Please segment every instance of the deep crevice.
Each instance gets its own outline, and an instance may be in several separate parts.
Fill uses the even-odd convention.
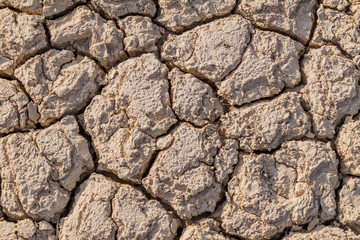
[[[207,19],[198,21],[199,22],[195,22],[188,26],[182,27],[182,29],[177,31],[173,31],[169,29],[163,24],[159,22],[156,18],[153,18],[153,23],[154,21],[157,25],[162,27],[168,31],[173,35],[177,35],[177,36],[181,35],[186,32],[190,31],[197,27],[210,23],[210,22],[225,18],[230,16],[231,14],[232,16],[232,12],[229,12],[221,15],[213,16]]]
[[[80,2],[73,4],[75,5],[70,6],[65,10],[61,12],[48,17],[44,17],[48,20],[55,20],[65,16],[72,12],[73,10],[80,6],[87,6],[87,5],[89,1],[89,0],[85,1],[87,2]]]
[[[5,6],[0,7],[0,9],[4,9],[7,8],[15,12],[20,14],[23,13],[30,14],[24,11],[20,11],[22,10],[12,7],[14,6],[6,5],[5,3]],[[33,15],[35,15],[34,13]]]
[[[175,235],[174,240],[179,240],[185,227],[181,226],[177,229],[177,233],[176,236]]]
[[[231,239],[242,240],[246,240],[246,239],[233,234],[228,233],[221,225],[221,221],[219,226],[221,233],[225,236],[229,237],[230,239],[233,238]]]
[[[56,236],[58,236],[58,230],[60,221],[64,218],[68,216],[75,203],[75,199],[76,195],[79,191],[81,185],[87,180],[88,180],[91,175],[94,171],[94,169],[89,172],[83,173],[80,175],[79,179],[76,184],[76,185],[70,194],[70,198],[66,206],[60,215],[59,219],[56,224]]]
[[[141,179],[146,178],[148,175],[150,171],[150,170],[155,162],[159,153],[160,153],[160,150],[156,150],[152,155],[148,164],[148,165],[145,170],[143,174],[142,175]]]
[[[123,180],[114,174],[106,171],[102,171],[96,170],[95,172],[109,178],[118,183],[123,184],[129,185],[139,190],[150,200],[155,200],[159,202],[162,206],[165,210],[166,209],[171,216],[179,221],[182,227],[186,226],[185,222],[170,205],[159,198],[154,196],[147,191],[141,184],[137,184],[132,182]]]
[[[308,41],[305,43],[305,47],[308,47],[313,38],[315,31],[317,27],[317,25],[318,17],[317,12],[320,7],[321,3],[320,0],[317,0],[317,3],[315,7],[314,6],[313,19],[313,23],[311,27]]]
[[[297,37],[293,35],[291,35],[285,32],[278,29],[272,28],[268,28],[262,27],[258,25],[252,21],[251,22],[252,24],[255,29],[258,29],[263,31],[274,32],[286,37],[290,38],[295,41],[301,43],[302,45],[306,45],[306,42],[305,42],[301,40]]]

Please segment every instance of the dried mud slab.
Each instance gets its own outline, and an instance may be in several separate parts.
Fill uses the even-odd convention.
[[[191,125],[187,123],[181,123],[170,133],[173,138],[172,144],[167,148],[159,152],[155,161],[151,168],[147,177],[143,179],[143,185],[152,195],[161,199],[168,204],[171,205],[181,218],[188,219],[206,212],[213,212],[217,203],[221,198],[221,190],[222,192],[221,182],[217,182],[216,175],[217,170],[214,166],[215,159],[219,151],[223,144],[215,126],[210,124],[201,129],[195,128]]]
[[[233,109],[228,113],[224,115],[220,118],[220,127],[226,138],[233,138],[238,139],[240,148],[246,151],[263,150],[271,150],[280,146],[282,142],[289,140],[298,139],[305,136],[310,130],[310,119],[302,107],[300,100],[300,95],[296,93],[285,93],[273,99],[260,102],[244,107],[237,109]]]
[[[324,2],[320,7],[317,12],[318,17],[317,24],[314,34],[314,36],[310,44],[312,46],[321,46],[330,43],[340,46],[345,52],[355,58],[354,60],[357,65],[360,66],[360,31],[358,26],[360,25],[360,4],[353,0],[349,1]],[[324,7],[324,5],[326,6],[339,9],[340,10],[331,9]],[[354,2],[351,5],[350,2]]]
[[[154,138],[166,132],[177,121],[170,107],[170,102],[168,90],[169,86],[167,75],[168,71],[166,66],[156,59],[155,54],[144,54],[140,57],[130,59],[120,64],[111,70],[107,76],[108,85],[103,90],[101,94],[95,97],[86,109],[84,114],[85,126],[86,131],[90,134],[93,140],[95,149],[99,158],[99,164],[98,169],[112,172],[122,179],[128,180],[139,183],[142,175],[145,171],[153,154],[156,150],[156,143]]]
[[[359,240],[360,238],[360,237],[353,232],[349,230],[345,230],[337,227],[327,226],[317,226],[315,229],[310,232],[306,233],[302,233],[292,232],[282,240],[303,240],[307,239],[316,240],[333,239],[354,240]]]
[[[50,32],[52,46],[58,48],[73,48],[80,52],[85,54],[92,58],[97,60],[104,68],[111,68],[115,63],[127,58],[123,48],[123,34],[121,30],[117,29],[116,24],[112,21],[107,21],[98,14],[93,12],[88,8],[84,6],[80,6],[68,14],[55,20],[47,20],[47,24]]]
[[[212,219],[207,218],[209,219],[204,219],[200,221],[187,226],[185,230],[183,232],[180,238],[180,240],[190,240],[201,239],[222,240],[231,240],[231,238],[227,237],[225,237],[222,233],[220,228],[220,224]]]
[[[334,46],[324,46],[318,49],[312,49],[304,57],[302,64],[306,85],[301,91],[306,104],[312,117],[315,134],[320,138],[333,138],[336,126],[347,116],[356,114],[360,106],[359,81],[360,77],[360,73],[355,67],[352,61],[348,59]]]
[[[228,100],[231,105],[239,105],[263,98],[273,96],[277,94],[285,87],[293,87],[298,84],[301,80],[299,65],[300,52],[303,50],[304,46],[290,38],[274,32],[262,31],[256,29],[251,42],[244,52],[242,60],[239,66],[221,82],[217,83],[218,87],[218,94]]]
[[[174,219],[162,206],[157,200],[148,200],[142,192],[128,185],[120,184],[108,179],[102,175],[96,174],[92,174],[80,187],[75,197],[75,201],[67,217],[63,218],[59,225],[59,239],[122,239],[172,239],[175,237],[179,224],[178,220]]]
[[[159,15],[156,19],[168,29],[177,32],[196,23],[205,21],[217,16],[222,16],[230,13],[235,6],[237,0],[199,0],[193,1],[179,0],[158,0],[159,8]]]
[[[49,0],[33,0],[29,1],[25,0],[0,0],[0,6],[5,6],[12,7],[26,13],[33,14],[43,15],[46,17],[51,17],[53,16],[64,12],[75,5],[80,3],[84,3],[87,1],[85,0],[63,0],[59,1]]]
[[[169,79],[171,79],[172,107],[175,113],[179,118],[183,120],[188,121],[198,126],[203,126],[214,121],[223,114],[223,108],[219,101],[216,97],[211,87],[190,74],[186,74],[182,72],[175,67],[169,74]]]
[[[91,6],[96,10],[105,14],[109,18],[120,19],[120,18],[131,14],[146,15],[152,17],[156,14],[156,6],[153,0],[90,0]]]
[[[360,179],[355,177],[344,177],[342,187],[339,193],[339,213],[338,218],[342,224],[350,227],[359,234],[360,232],[360,210],[359,206],[360,198]]]
[[[17,13],[7,8],[0,9],[0,75],[12,75],[17,65],[18,65],[30,57],[47,48],[48,44],[47,44],[45,31],[43,26],[44,20],[42,17],[38,16],[30,15],[23,13]]]
[[[157,52],[158,49],[156,45],[159,40],[163,37],[164,30],[160,27],[153,23],[152,24],[151,18],[147,17],[139,16],[130,16],[118,21],[119,28],[123,30],[125,34],[124,43],[125,49],[130,56],[135,56],[141,53]]]
[[[286,228],[299,225],[317,223],[319,220],[323,222],[334,218],[336,214],[335,189],[339,185],[337,169],[338,161],[335,153],[328,144],[306,140],[308,141],[292,141],[284,143],[281,149],[272,154],[240,154],[239,163],[230,181],[229,181],[226,201],[221,213],[222,226],[226,232],[248,239],[270,239],[280,233]]]
[[[0,136],[11,132],[17,130],[27,130],[31,128],[35,128],[35,124],[38,120],[39,116],[37,112],[35,104],[31,101],[28,98],[16,80],[12,81],[0,78]]]
[[[237,67],[241,60],[245,49],[250,40],[253,29],[250,23],[239,15],[231,15],[231,16],[217,20],[211,22],[197,27],[180,35],[169,35],[168,40],[164,43],[161,55],[168,62],[186,72],[191,73],[197,77],[206,78],[214,82],[219,82],[234,69]]]
[[[66,116],[59,122],[45,129],[36,131],[29,133],[17,133],[9,135],[0,139],[0,162],[1,184],[1,205],[5,214],[13,219],[22,219],[28,217],[37,221],[43,220],[51,222],[56,222],[69,201],[71,192],[75,187],[82,174],[89,172],[93,168],[93,164],[86,139],[79,135],[79,130],[74,116]]]
[[[335,143],[337,152],[339,154],[340,158],[341,173],[345,174],[349,174],[357,176],[360,176],[360,137],[359,139],[360,133],[360,121],[357,117],[357,119],[351,120],[342,125],[338,133],[337,138]]]
[[[16,222],[18,223],[5,221],[0,219],[0,239],[5,240],[44,240],[55,240],[56,238],[55,234],[55,230],[51,224],[45,221],[35,222],[28,218]]]
[[[61,51],[52,49],[45,53],[37,56],[29,60],[15,71],[16,78],[20,80],[24,86],[27,92],[37,106],[38,111],[40,115],[39,123],[43,126],[47,126],[54,121],[66,115],[75,113],[85,107],[98,91],[100,85],[104,85],[104,74],[100,67],[92,60],[87,57],[78,55],[76,58],[72,51],[66,50]]]
[[[262,28],[270,30],[283,32],[298,39],[304,44],[309,41],[311,29],[314,21],[314,12],[316,5],[316,0],[310,0],[292,1],[288,0],[284,1],[262,0],[258,1],[248,0],[241,0],[235,11],[250,20],[256,25]]]

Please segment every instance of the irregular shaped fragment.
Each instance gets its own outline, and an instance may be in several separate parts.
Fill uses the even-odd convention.
[[[246,49],[241,63],[231,74],[226,77],[224,81],[218,83],[218,94],[228,100],[231,105],[240,105],[247,103],[266,97],[271,97],[278,93],[285,87],[293,87],[298,84],[301,80],[299,65],[300,51],[304,46],[288,37],[279,34],[274,32],[256,30],[251,42]]]
[[[326,221],[334,218],[336,213],[335,190],[339,183],[338,179],[336,154],[331,148],[330,143],[317,142],[309,141],[292,141],[284,143],[281,149],[272,154],[241,154],[238,167],[228,185],[228,192],[225,205],[222,210],[221,215],[222,225],[226,232],[248,239],[269,239],[282,232],[285,228],[309,223],[316,220]]]
[[[5,240],[15,240],[13,239],[22,240],[55,240],[56,238],[55,234],[55,230],[50,223],[45,221],[35,222],[27,218],[19,221],[16,223],[12,222],[8,222],[4,220],[0,220],[0,239]]]
[[[204,21],[212,18],[217,16],[221,16],[230,13],[235,6],[237,0],[198,0],[194,1],[180,0],[159,0],[158,2],[160,10],[157,20],[167,28],[172,31],[180,31],[184,28],[189,26],[195,23]]]
[[[360,106],[359,81],[360,73],[355,67],[351,60],[347,59],[335,46],[324,46],[319,49],[312,49],[305,56],[302,63],[306,86],[301,90],[302,94],[313,120],[315,134],[321,138],[331,138],[335,133],[336,126],[348,115],[353,115],[357,113]]]
[[[214,121],[223,114],[223,109],[219,101],[216,97],[211,87],[190,74],[184,74],[176,68],[170,72],[169,77],[171,79],[172,103],[172,107],[174,111],[179,118],[183,120],[189,121],[198,126],[202,126]]]
[[[0,0],[0,6],[9,6],[25,12],[30,14],[34,14],[43,15],[46,17],[51,17],[57,14],[59,14],[64,12],[68,9],[75,5],[75,4],[84,3],[87,1],[85,0],[63,0],[61,1],[45,0]]]
[[[140,57],[132,58],[120,64],[111,70],[107,76],[108,85],[103,89],[102,94],[95,97],[85,111],[84,117],[85,121],[85,129],[91,136],[94,142],[94,146],[99,158],[99,169],[114,172],[119,178],[140,183],[141,177],[145,171],[153,154],[156,149],[156,144],[154,138],[164,133],[177,121],[170,107],[170,103],[168,91],[167,70],[166,66],[156,59],[155,54],[144,54]]]
[[[116,109],[125,110],[129,119],[129,124],[130,128],[138,127],[151,136],[156,137],[166,132],[168,128],[176,122],[175,116],[171,110],[168,91],[169,84],[167,78],[168,68],[156,58],[154,54],[145,54],[136,58],[132,58],[127,61],[120,64],[111,70],[107,76],[109,84],[103,89],[102,96],[109,98],[114,97]]]
[[[164,30],[160,27],[153,23],[149,17],[137,16],[130,16],[118,21],[119,27],[124,31],[125,35],[124,41],[125,49],[129,54],[131,56],[135,56],[141,53],[146,52],[156,52],[157,48],[156,44],[162,37]]]
[[[360,30],[358,26],[360,25],[360,5],[359,3],[351,5],[338,3],[336,7],[342,9],[346,8],[348,11],[340,11],[327,8],[321,5],[317,12],[318,17],[316,30],[315,28],[313,39],[310,44],[312,46],[320,46],[324,45],[329,42],[340,46],[345,52],[355,58],[354,60],[360,67]]]
[[[168,147],[172,144],[173,140],[173,139],[172,135],[167,135],[157,138],[156,145],[158,150],[162,150]]]
[[[295,232],[289,232],[291,233],[282,240],[303,240],[308,239],[315,240],[334,239],[334,240],[338,239],[349,240],[359,240],[360,238],[359,236],[358,236],[353,232],[349,230],[345,230],[337,227],[327,226],[319,226],[310,232],[305,233]]]
[[[118,228],[117,226],[111,217],[112,211],[116,211],[116,209],[112,209],[112,204],[111,202],[115,195],[119,187],[119,184],[110,180],[103,176],[98,174],[92,174],[84,183],[80,185],[79,189],[75,196],[75,200],[69,213],[66,217],[62,218],[59,224],[59,230],[58,235],[60,240],[75,239],[115,239],[115,235]]]
[[[164,150],[160,151],[147,177],[143,179],[143,186],[154,196],[158,197],[173,207],[180,217],[186,219],[199,215],[205,212],[213,212],[217,203],[221,197],[221,183],[216,182],[215,171],[213,165],[218,151],[223,145],[214,125],[208,125],[201,129],[198,129],[187,123],[182,123],[171,132],[174,139],[172,145]]]
[[[23,13],[17,13],[7,8],[0,9],[0,71],[0,75],[12,75],[17,65],[18,65],[28,58],[33,56],[47,47],[46,34],[43,25],[44,19],[39,16],[30,15]]]
[[[114,209],[112,213],[112,218],[119,228],[117,235],[117,239],[173,239],[176,235],[180,222],[169,214],[157,200],[148,200],[142,192],[128,185],[122,185],[118,190],[112,202],[112,208]]]
[[[175,219],[155,200],[148,200],[142,192],[128,185],[124,185],[114,182],[99,174],[92,174],[88,180],[83,183],[75,197],[75,202],[68,216],[61,220],[59,226],[59,240],[72,239],[172,239],[175,237],[179,222]]]
[[[225,237],[221,232],[220,228],[220,224],[212,219],[207,218],[209,219],[204,219],[197,223],[194,223],[190,225],[188,225],[181,235],[180,240],[190,240],[201,239],[222,240],[229,240],[232,238]]]
[[[357,176],[360,176],[360,138],[359,140],[360,132],[360,119],[351,120],[343,125],[340,129],[337,136],[336,143],[335,141],[337,151],[340,157],[341,173],[345,174],[349,174]]]
[[[48,20],[47,24],[49,28],[51,38],[51,42],[54,47],[61,48],[73,48],[99,61],[100,64],[106,68],[110,68],[117,62],[126,59],[126,54],[123,50],[123,34],[121,30],[117,29],[115,23],[112,21],[106,21],[98,14],[93,12],[85,6],[80,6],[74,10],[69,14],[55,20]]]
[[[234,109],[222,117],[221,116],[220,127],[226,137],[238,139],[240,148],[246,151],[263,150],[270,150],[280,146],[282,142],[294,139],[298,139],[306,135],[310,130],[310,119],[301,106],[300,97],[298,93],[285,93],[272,100],[263,101],[238,109]]]
[[[85,107],[98,90],[100,85],[104,84],[104,74],[100,67],[92,60],[87,57],[79,56],[75,57],[72,51],[65,50],[59,51],[53,49],[43,54],[35,57],[29,60],[15,71],[15,75],[22,83],[30,96],[38,107],[38,111],[40,114],[39,122],[44,126],[48,125],[52,122],[68,114],[73,114]]]
[[[70,193],[75,187],[82,174],[89,172],[93,168],[93,164],[86,139],[78,134],[79,130],[74,116],[66,116],[59,122],[45,129],[24,134],[16,133],[0,139],[0,162],[1,184],[1,203],[4,212],[10,217],[14,219],[22,219],[28,216],[37,221],[43,220],[56,222],[70,199]]]
[[[16,81],[11,81],[4,79],[0,78],[0,136],[7,133],[11,132],[15,130],[26,130],[30,128],[34,128],[39,116],[38,115],[34,103],[28,99],[26,95],[20,87],[19,83]]]
[[[236,12],[239,13],[252,21],[256,25],[263,28],[276,31],[280,31],[290,35],[298,39],[304,44],[309,40],[314,18],[314,10],[317,4],[316,0],[303,0],[299,1],[287,0],[283,1],[263,0],[256,1],[250,0],[242,0],[236,9]]]
[[[221,183],[225,186],[229,180],[229,176],[233,173],[234,167],[238,162],[238,154],[239,144],[237,140],[231,139],[224,139],[224,146],[219,150],[218,154],[215,159],[214,164],[215,170],[216,168],[215,175],[217,182]]]
[[[342,224],[350,227],[356,232],[360,233],[360,209],[359,205],[360,199],[360,179],[353,177],[344,177],[343,181],[343,185],[339,193],[339,214],[338,218]]]
[[[107,17],[119,19],[121,17],[126,16],[130,14],[147,15],[153,17],[156,12],[156,6],[153,0],[91,0],[90,2],[92,6],[97,10],[103,12]]]
[[[206,78],[214,82],[219,82],[235,68],[240,63],[244,51],[250,39],[253,29],[250,23],[239,15],[231,15],[231,16],[217,20],[211,22],[195,28],[180,35],[170,35],[167,41],[164,43],[161,55],[164,59],[184,71],[191,73],[197,77]]]

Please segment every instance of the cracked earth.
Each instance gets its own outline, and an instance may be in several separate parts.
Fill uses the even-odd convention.
[[[130,0],[0,0],[0,240],[12,240],[159,239],[270,240],[331,239],[360,240],[360,0],[354,0]]]

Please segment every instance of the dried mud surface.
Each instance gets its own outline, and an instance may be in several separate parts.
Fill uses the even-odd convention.
[[[87,239],[190,240],[202,239],[223,240],[270,240],[331,239],[360,240],[360,1],[356,0],[257,0],[41,0],[0,0],[0,240],[83,240]]]

